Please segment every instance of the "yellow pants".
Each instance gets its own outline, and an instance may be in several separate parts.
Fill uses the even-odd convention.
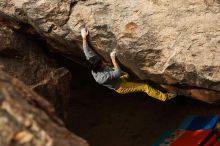
[[[126,74],[120,77],[121,83],[120,82],[119,87],[116,89],[116,93],[117,92],[121,94],[131,93],[136,92],[144,92],[150,96],[157,99],[161,101],[166,101],[168,98],[167,94],[163,93],[160,91],[153,88],[147,84],[145,83],[139,83],[129,82],[127,81],[128,75],[129,74]]]

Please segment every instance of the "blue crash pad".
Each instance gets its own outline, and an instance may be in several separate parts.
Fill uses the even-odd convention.
[[[196,116],[189,116],[187,117],[183,120],[178,128],[179,129],[186,129],[188,126],[189,128],[189,126],[195,117]]]
[[[173,128],[169,130],[164,132],[151,146],[158,146],[162,144],[165,140],[170,138],[175,131],[176,129]],[[163,144],[164,146],[167,144]]]
[[[206,129],[210,129],[214,128],[217,122],[219,121],[220,117],[220,116],[197,116],[195,117],[194,117],[192,121],[186,129],[189,130],[193,130]]]

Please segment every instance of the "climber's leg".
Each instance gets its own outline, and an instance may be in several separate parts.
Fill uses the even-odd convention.
[[[120,84],[118,88],[117,90],[116,88],[116,92],[121,93],[119,94],[123,94],[135,92],[144,92],[148,94],[150,96],[159,100],[164,101],[168,100],[170,96],[171,97],[174,97],[174,95],[169,95],[153,88],[147,84],[145,83],[139,83],[129,82],[124,79],[122,79]]]

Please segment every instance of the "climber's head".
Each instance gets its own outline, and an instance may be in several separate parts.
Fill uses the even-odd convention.
[[[99,56],[95,56],[89,59],[89,66],[92,71],[96,72],[101,71],[104,65],[102,60]]]

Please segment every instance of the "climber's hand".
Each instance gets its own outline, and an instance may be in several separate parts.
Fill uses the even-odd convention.
[[[85,39],[88,35],[89,33],[87,29],[86,28],[82,28],[81,31],[82,38],[84,38]]]
[[[116,57],[116,51],[115,50],[110,53],[111,58],[115,59]]]

